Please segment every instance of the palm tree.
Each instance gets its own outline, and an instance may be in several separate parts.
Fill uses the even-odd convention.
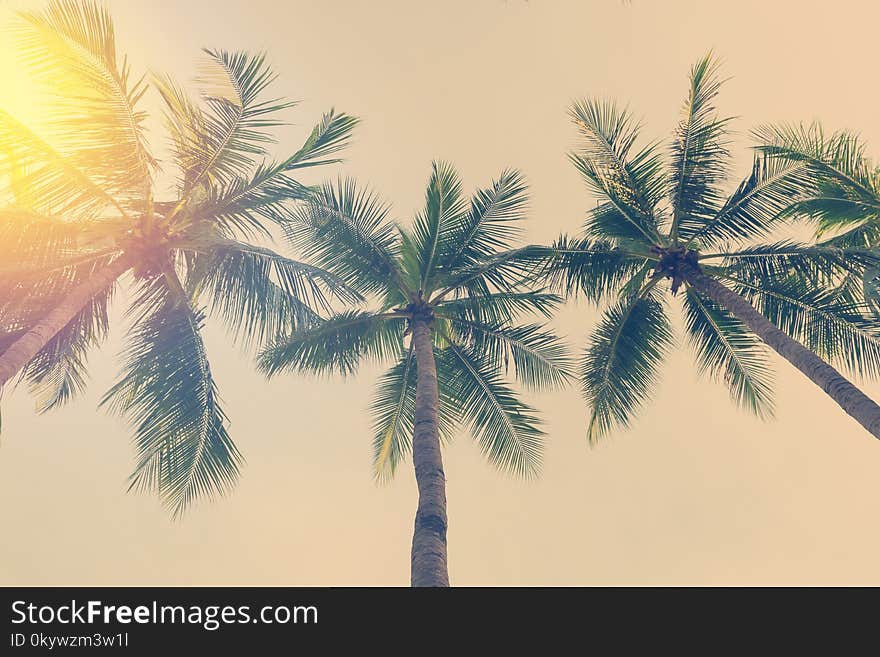
[[[52,93],[51,125],[57,138],[53,145],[7,113],[0,111],[0,154],[12,204],[0,211],[0,247],[5,251],[0,273],[0,387],[18,374],[39,396],[39,411],[63,404],[85,385],[87,352],[108,335],[108,306],[115,289],[125,284],[134,290],[127,316],[131,323],[119,378],[101,402],[125,415],[134,425],[137,465],[130,486],[155,490],[177,514],[199,495],[225,491],[237,477],[241,456],[226,430],[226,419],[201,335],[207,307],[246,344],[306,322],[335,295],[352,302],[360,297],[332,274],[283,256],[260,244],[272,235],[268,227],[289,215],[292,203],[311,192],[292,176],[300,169],[334,163],[333,154],[346,145],[356,121],[343,113],[327,112],[298,152],[281,161],[269,161],[266,150],[278,112],[290,104],[262,99],[274,76],[262,56],[206,50],[198,103],[166,77],[153,81],[163,100],[177,180],[167,198],[160,198],[156,163],[147,145],[141,101],[151,84],[134,77],[126,60],[117,51],[111,15],[93,2],[56,1],[45,12],[21,14],[17,32],[23,60]]]
[[[537,312],[546,316],[560,300],[552,294],[522,289],[525,247],[513,249],[513,240],[519,236],[527,199],[524,179],[515,171],[506,171],[488,188],[478,191],[466,204],[456,172],[448,165],[434,163],[423,208],[409,229],[388,221],[389,208],[349,180],[323,186],[322,192],[301,207],[286,231],[293,245],[317,266],[332,272],[349,286],[373,301],[367,309],[348,307],[276,341],[260,355],[259,365],[269,376],[286,369],[304,372],[354,374],[361,360],[391,361],[394,365],[382,376],[370,409],[374,419],[374,469],[380,479],[390,477],[411,448],[419,495],[411,553],[411,582],[413,586],[448,586],[445,476],[441,456],[441,438],[449,440],[459,425],[466,425],[489,461],[505,470],[528,477],[539,469],[542,440],[539,417],[502,378],[510,362],[518,379],[531,389],[561,385],[569,375],[566,351],[556,336],[541,325],[515,323],[521,312]]]
[[[673,343],[673,331],[667,315],[665,293],[685,288],[682,302],[686,329],[701,371],[724,379],[735,402],[760,416],[769,417],[773,411],[767,345],[813,381],[874,436],[880,438],[880,408],[828,362],[860,375],[876,376],[880,370],[880,330],[855,284],[867,269],[878,267],[878,254],[861,245],[818,240],[813,242],[771,241],[767,237],[783,224],[784,210],[818,184],[814,170],[801,162],[757,154],[750,175],[728,195],[723,190],[729,167],[728,118],[719,118],[713,103],[720,86],[717,63],[710,54],[691,70],[689,93],[667,157],[657,142],[636,148],[639,129],[631,114],[609,102],[590,100],[574,103],[570,115],[583,141],[570,158],[588,185],[601,199],[588,216],[581,237],[562,236],[551,249],[542,275],[569,295],[582,294],[594,302],[611,301],[586,348],[580,374],[584,394],[591,407],[588,434],[592,442],[617,425],[627,425],[651,393],[659,366]]]

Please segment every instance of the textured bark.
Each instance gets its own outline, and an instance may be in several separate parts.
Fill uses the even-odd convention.
[[[132,266],[129,259],[124,256],[113,261],[68,293],[61,302],[4,351],[0,357],[0,389],[13,377],[56,335],[84,308],[95,295],[106,289],[120,276]]]
[[[762,315],[743,297],[695,268],[690,268],[686,273],[686,278],[694,288],[724,307],[745,324],[769,346],[791,363],[832,398],[842,409],[857,421],[876,438],[880,438],[880,407],[834,368],[774,325]]]
[[[438,384],[430,326],[425,320],[415,319],[412,325],[412,335],[417,366],[416,404],[414,421],[413,458],[419,497],[414,529],[411,558],[411,586],[449,587],[447,563],[447,524],[445,478],[442,462],[438,420]]]

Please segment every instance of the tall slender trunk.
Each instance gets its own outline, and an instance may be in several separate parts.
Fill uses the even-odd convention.
[[[68,293],[61,302],[5,350],[0,357],[0,389],[13,377],[56,335],[84,308],[95,295],[106,289],[120,276],[132,266],[131,260],[125,255],[114,260]]]
[[[445,481],[439,437],[438,412],[438,385],[430,325],[424,320],[416,318],[412,323],[412,335],[417,367],[417,378],[413,444],[413,460],[419,496],[414,529],[411,557],[411,586],[449,587],[447,563],[447,522]]]
[[[778,328],[756,310],[746,299],[696,268],[691,267],[685,273],[686,280],[697,290],[725,308],[745,324],[769,346],[791,363],[832,398],[842,409],[857,421],[876,438],[880,438],[880,406],[866,395],[829,364]]]

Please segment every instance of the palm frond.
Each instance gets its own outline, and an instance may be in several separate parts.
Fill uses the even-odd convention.
[[[673,342],[673,334],[662,303],[655,287],[649,286],[644,290],[620,301],[606,310],[598,327],[592,335],[581,364],[582,391],[592,409],[587,432],[589,442],[593,443],[606,434],[616,425],[628,426],[633,416],[652,393],[657,379],[657,369]]]
[[[285,225],[285,235],[297,251],[302,253],[306,259],[338,276],[351,288],[366,295],[385,291],[401,278],[396,259],[399,247],[397,228],[388,219],[388,207],[369,191],[358,189],[354,181],[341,179],[335,184],[326,183],[304,203],[295,209],[293,219]]]
[[[469,210],[458,215],[458,219],[444,235],[441,258],[438,263],[438,270],[445,276],[450,272],[463,269],[498,252],[513,249],[513,241],[523,233],[520,224],[524,219],[528,201],[528,187],[522,174],[515,170],[504,170],[489,188],[478,190],[471,198]]]
[[[564,386],[572,380],[572,363],[568,348],[556,334],[539,324],[531,324],[514,326],[481,322],[450,314],[440,313],[449,323],[452,333],[452,340],[483,356],[485,362],[497,370],[506,372],[512,361],[516,379],[532,390],[550,389]]]
[[[447,372],[445,379],[449,388],[449,394],[460,410],[462,421],[469,426],[471,435],[476,439],[484,456],[500,469],[520,476],[529,477],[537,475],[541,466],[544,434],[540,427],[540,421],[535,411],[519,399],[514,390],[503,382],[496,368],[483,357],[471,350],[450,342],[449,346],[441,351],[438,357],[438,369]]]
[[[259,369],[271,377],[284,369],[319,374],[338,373],[344,375],[350,375],[356,372],[361,361],[367,358],[380,362],[400,357],[405,318],[389,314],[379,314],[352,310],[339,313],[284,336],[280,336],[261,352],[258,361]]]
[[[111,286],[98,292],[72,320],[48,342],[24,368],[21,373],[21,380],[27,382],[31,394],[36,398],[37,412],[43,413],[62,405],[84,390],[87,378],[86,363],[88,352],[103,341],[109,330],[108,308],[116,285]],[[54,306],[66,291],[80,285],[109,263],[110,258],[105,256],[58,270],[55,275],[63,280],[47,283],[43,280],[37,286],[33,286],[25,306],[32,312],[41,305]],[[6,312],[8,307],[3,307],[4,323],[14,317],[15,313]]]
[[[728,389],[732,398],[739,406],[748,410],[764,420],[773,416],[772,379],[766,347],[749,329],[724,309],[689,287],[684,299],[685,320],[690,341],[696,351],[697,361],[701,373],[708,374],[714,379],[722,378]]]
[[[800,162],[791,162],[765,156],[755,156],[751,173],[726,200],[713,217],[704,220],[701,225],[680,233],[689,246],[696,245],[704,248],[730,241],[754,240],[765,236],[780,225],[781,221],[785,219],[792,205],[815,188],[815,177],[807,166]]]
[[[781,241],[716,255],[722,259],[719,267],[736,277],[759,284],[763,281],[793,276],[800,277],[816,286],[832,287],[839,284],[848,275],[862,276],[868,269],[880,267],[880,252],[865,248],[848,248],[836,246],[833,242],[822,242],[814,244],[806,244],[789,241]]]
[[[855,298],[847,289],[817,287],[801,277],[789,277],[763,281],[758,285],[727,274],[719,274],[733,284],[734,289],[751,303],[776,326],[825,360],[859,376],[875,378],[880,374],[880,328],[870,312],[870,305],[862,299]]]
[[[494,254],[465,267],[446,278],[443,288],[437,291],[433,298],[436,302],[454,293],[468,294],[476,298],[498,291],[515,292],[535,278],[535,274],[546,261],[548,254],[547,247],[536,245],[527,245]]]
[[[179,112],[183,115],[168,122],[185,126],[186,132],[177,138],[178,160],[183,170],[184,200],[201,187],[229,183],[238,177],[247,176],[258,160],[267,156],[266,146],[275,140],[267,130],[282,123],[272,116],[292,104],[275,99],[262,101],[263,93],[276,77],[267,64],[265,55],[252,55],[244,52],[204,49],[206,57],[201,68],[199,80],[205,107],[197,114],[193,114],[193,105],[186,101],[169,86],[163,94],[169,112]],[[191,122],[195,115],[199,118],[197,122]]]
[[[584,100],[574,104],[569,113],[581,136],[579,148],[568,157],[594,192],[605,199],[588,218],[585,228],[588,237],[599,240],[625,239],[653,245],[661,241],[658,229],[660,219],[656,212],[664,189],[661,155],[654,145],[647,146],[633,156],[629,155],[639,135],[639,127],[628,110],[620,110],[611,102]]]
[[[193,249],[198,252],[187,279],[187,286],[196,292],[205,291],[210,298],[212,313],[218,314],[237,339],[242,339],[246,346],[256,340],[259,344],[317,320],[316,310],[329,310],[331,296],[350,303],[359,301],[360,297],[349,290],[338,278],[319,268],[281,256],[270,249],[230,240],[213,239],[202,245],[194,245]]]
[[[397,467],[411,450],[411,442],[414,426],[417,368],[412,342],[401,360],[384,373],[380,379],[370,405],[370,412],[374,419],[373,458],[374,473],[378,480],[385,482],[393,477]],[[438,378],[438,419],[440,438],[446,442],[451,441],[460,415],[454,398],[450,395],[448,382],[453,374],[444,370],[444,364],[435,346],[435,356]]]
[[[425,207],[416,217],[411,236],[414,250],[417,255],[419,288],[427,294],[430,289],[430,283],[448,250],[451,241],[463,220],[462,215],[465,210],[465,204],[461,192],[461,184],[457,174],[450,164],[442,162],[432,162],[432,169],[426,192]]]
[[[539,290],[520,292],[495,292],[437,302],[436,307],[441,314],[449,316],[458,316],[478,321],[499,323],[510,322],[524,314],[538,314],[550,319],[555,309],[562,303],[562,298],[557,295]]]
[[[111,208],[123,216],[128,216],[126,209],[105,187],[102,180],[92,175],[91,162],[79,153],[61,153],[30,129],[7,112],[0,110],[0,153],[6,153],[8,157],[0,158],[0,174],[16,179],[18,187],[25,189],[33,210],[46,214],[63,215],[70,218],[89,219],[100,215]]]
[[[227,418],[222,408],[201,335],[204,315],[167,285],[164,276],[143,283],[130,311],[134,321],[124,353],[125,364],[117,381],[101,401],[134,424],[138,463],[130,479],[131,488],[156,491],[177,516],[201,496],[210,496],[228,491],[236,481],[242,458],[226,430]]]
[[[671,165],[669,177],[670,199],[673,212],[673,219],[670,233],[674,241],[679,237],[688,240],[693,233],[700,230],[717,212],[724,199],[720,186],[727,178],[729,156],[726,129],[730,118],[718,118],[714,101],[723,82],[718,76],[719,63],[710,52],[691,69],[689,94],[683,108],[683,117],[677,128],[671,149]]]
[[[638,273],[647,261],[646,256],[615,246],[608,242],[596,241],[589,238],[575,238],[561,234],[547,250],[545,261],[539,275],[542,281],[546,281],[552,290],[556,290],[568,297],[582,295],[591,302],[598,303],[612,294],[631,277]]]
[[[359,119],[343,113],[337,113],[334,108],[323,115],[321,120],[313,129],[302,147],[292,156],[284,161],[284,171],[290,171],[303,168],[327,165],[341,162],[339,158],[327,159],[331,155],[338,153],[349,145],[354,128],[358,125]]]
[[[49,105],[52,130],[64,143],[66,149],[75,152],[88,162],[88,169],[106,190],[123,199],[143,199],[151,193],[152,172],[156,165],[147,145],[145,125],[146,113],[138,107],[149,86],[143,77],[134,79],[127,58],[117,52],[115,32],[111,16],[106,8],[93,1],[53,0],[44,11],[22,12],[15,30],[20,58],[34,80],[45,83],[53,98]]]

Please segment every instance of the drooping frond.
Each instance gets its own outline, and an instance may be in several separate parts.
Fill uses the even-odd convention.
[[[440,316],[448,320],[454,341],[458,344],[465,345],[475,353],[481,354],[487,363],[497,370],[506,372],[512,363],[517,380],[532,390],[559,388],[572,380],[572,364],[567,347],[556,334],[540,324],[512,325],[486,323],[440,312]]]
[[[86,360],[89,350],[102,342],[109,329],[108,306],[116,285],[112,285],[96,293],[62,330],[53,337],[21,371],[21,380],[27,383],[31,393],[36,399],[38,413],[46,412],[69,401],[84,389],[87,377]],[[3,290],[3,301],[0,305],[0,324],[7,328],[14,326],[28,327],[61,301],[67,293],[85,282],[110,263],[112,256],[102,255],[89,260],[83,260],[66,264],[59,263],[55,270],[32,280],[22,279],[22,290]]]
[[[306,259],[338,276],[350,287],[365,295],[383,292],[401,280],[396,258],[399,248],[397,228],[388,219],[388,207],[368,191],[358,189],[354,181],[339,179],[335,185],[326,183],[306,202],[296,208],[293,219],[285,226],[285,234],[291,243]]]
[[[123,415],[134,425],[138,463],[130,479],[132,488],[155,491],[176,514],[182,513],[196,498],[225,492],[235,483],[242,459],[226,430],[227,418],[222,408],[201,335],[204,314],[191,308],[188,300],[166,285],[165,277],[159,277],[143,284],[132,306],[133,324],[124,353],[125,364],[117,381],[101,401]]]
[[[389,481],[393,476],[397,467],[410,451],[414,425],[417,366],[411,342],[409,347],[401,360],[384,373],[380,379],[370,404],[370,411],[373,418],[373,464],[375,477],[381,481]],[[460,413],[455,401],[449,391],[449,382],[455,373],[446,371],[439,352],[435,346],[435,356],[438,378],[438,427],[441,440],[449,442],[454,435]]]
[[[589,441],[593,443],[605,435],[616,425],[628,426],[634,414],[652,394],[657,378],[657,369],[673,342],[673,334],[662,303],[655,287],[649,287],[639,293],[623,299],[606,310],[598,327],[591,337],[581,365],[582,390],[591,408],[591,412],[587,433]]]
[[[671,149],[671,164],[669,176],[670,199],[673,213],[671,232],[673,239],[680,237],[686,240],[705,225],[717,211],[724,198],[721,187],[727,176],[729,156],[726,129],[730,119],[718,117],[714,101],[723,82],[718,76],[719,63],[710,52],[691,69],[689,93],[683,108],[683,116],[677,128]]]
[[[780,241],[717,255],[721,260],[719,264],[727,273],[760,286],[763,281],[780,279],[789,276],[799,277],[816,286],[834,287],[849,275],[862,276],[866,270],[880,268],[880,252],[865,248],[841,247],[832,242],[820,242],[816,244],[803,244],[790,241]],[[715,258],[709,258],[706,262],[711,263]]]
[[[766,348],[754,333],[724,309],[689,287],[684,298],[685,321],[690,341],[695,350],[700,372],[724,381],[733,400],[739,405],[763,419],[773,416],[772,377]]]
[[[351,310],[342,312],[284,336],[280,336],[261,352],[258,361],[259,369],[270,376],[284,370],[290,370],[320,374],[338,373],[344,375],[350,375],[357,371],[361,360],[370,359],[380,362],[400,357],[405,319],[388,314],[378,314]]]
[[[234,335],[248,345],[255,341],[261,344],[280,335],[317,321],[316,311],[329,309],[330,298],[335,297],[347,302],[357,302],[361,298],[352,292],[335,276],[316,267],[284,257],[269,249],[230,240],[215,239],[201,245],[192,245],[198,254],[188,276],[187,285],[197,292],[205,291],[211,301],[211,311],[221,317]]]
[[[732,283],[735,290],[743,296],[774,324],[790,336],[827,361],[860,376],[875,378],[880,374],[880,328],[870,312],[870,307],[864,300],[856,298],[846,289],[817,287],[804,278],[792,276],[784,278],[764,280],[756,284],[725,274],[720,275]]]
[[[380,379],[370,405],[374,431],[373,446],[373,465],[375,476],[381,480],[388,480],[392,478],[399,463],[411,449],[411,444],[415,410],[416,386],[416,363],[413,346],[412,343],[402,360],[389,369]]]
[[[468,425],[471,434],[477,441],[484,456],[492,463],[504,471],[527,477],[537,475],[541,466],[544,433],[540,428],[540,421],[535,411],[519,399],[515,391],[502,380],[497,368],[482,355],[452,342],[437,355],[438,373],[443,370],[451,398],[460,410],[462,422]]]
[[[87,256],[97,247],[108,244],[112,238],[113,233],[109,226],[99,221],[69,221],[56,216],[45,215],[16,207],[0,208],[0,277],[61,265],[70,258]]]
[[[88,170],[104,189],[121,199],[143,199],[150,195],[155,162],[148,151],[144,123],[147,114],[138,107],[148,87],[144,78],[133,78],[127,58],[118,54],[112,17],[107,9],[89,0],[53,0],[44,11],[22,12],[15,30],[20,57],[33,79],[45,83],[52,98],[49,104],[51,130],[65,146],[63,150],[88,163]]]
[[[584,100],[574,104],[569,113],[581,136],[578,148],[569,158],[593,191],[603,199],[600,205],[588,218],[585,228],[588,237],[599,240],[613,240],[622,239],[649,244],[659,243],[657,205],[661,199],[664,188],[661,156],[655,146],[649,145],[631,157],[630,152],[639,135],[639,127],[628,111],[619,109],[611,102]]]

